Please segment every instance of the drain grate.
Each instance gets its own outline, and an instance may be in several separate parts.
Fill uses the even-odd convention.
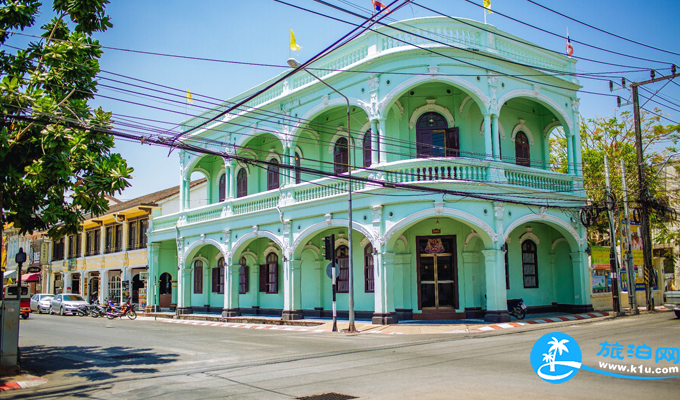
[[[110,356],[106,357],[109,359],[122,360],[137,359],[144,358],[148,357],[146,355],[134,354],[128,354],[126,355],[118,355]]]
[[[327,393],[295,398],[298,400],[341,400],[356,399],[359,397],[331,392]]]

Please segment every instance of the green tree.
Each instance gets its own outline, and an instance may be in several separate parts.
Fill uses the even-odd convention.
[[[622,200],[623,196],[620,163],[621,159],[624,160],[629,200],[631,207],[635,207],[639,188],[635,142],[634,118],[631,112],[626,111],[609,117],[600,117],[583,120],[580,127],[584,188],[588,199],[601,205],[605,204],[606,183],[605,179],[604,156],[609,157],[610,177],[613,195],[623,211]],[[652,198],[656,198],[659,202],[668,204],[669,199],[655,176],[659,165],[664,162],[667,156],[678,151],[677,146],[680,139],[680,125],[662,124],[662,111],[657,109],[652,112],[642,111],[641,120],[642,139],[649,193]],[[551,152],[551,160],[554,170],[566,173],[566,141],[559,131],[550,138]],[[604,212],[589,231],[589,235],[608,233],[608,223]],[[665,221],[656,213],[652,211],[652,222],[655,228],[662,230],[665,226]]]
[[[42,39],[12,53],[5,50],[0,51],[0,69],[2,73],[0,84],[0,213],[0,235],[4,223],[13,223],[21,232],[46,231],[52,239],[78,232],[86,214],[101,215],[109,208],[104,195],[113,195],[129,186],[132,170],[120,155],[111,151],[114,146],[113,137],[103,132],[112,126],[111,113],[89,107],[88,101],[93,99],[97,89],[95,78],[99,70],[99,59],[102,53],[99,43],[90,36],[94,33],[104,31],[113,26],[105,12],[106,0],[54,0],[52,4],[53,18],[42,27]],[[32,27],[43,6],[37,0],[0,0],[0,45],[4,44],[14,31]]]

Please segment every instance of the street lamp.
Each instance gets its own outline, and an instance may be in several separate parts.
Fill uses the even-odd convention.
[[[356,332],[354,317],[354,293],[353,260],[352,221],[352,182],[351,177],[352,167],[351,156],[354,149],[351,142],[350,127],[350,106],[348,98],[343,94],[315,75],[305,68],[301,67],[304,71],[345,99],[347,106],[347,114],[346,127],[348,135],[348,146],[351,146],[352,152],[348,149],[348,239],[349,243],[348,247],[349,289],[349,323],[348,332]],[[302,65],[293,58],[289,58],[286,63],[292,68],[298,68]],[[332,264],[336,261],[332,259]]]
[[[21,281],[22,267],[27,258],[26,254],[23,250],[21,247],[15,257],[15,261],[17,264],[17,300],[21,301]]]

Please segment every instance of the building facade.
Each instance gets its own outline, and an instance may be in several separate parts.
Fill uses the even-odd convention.
[[[203,141],[205,149],[227,152],[225,157],[180,151],[180,209],[172,214],[155,214],[149,225],[149,273],[161,283],[178,281],[171,295],[181,313],[222,310],[225,316],[248,314],[280,315],[285,319],[330,315],[332,292],[322,238],[334,233],[338,270],[338,305],[341,315],[347,311],[351,267],[356,314],[382,324],[407,319],[438,319],[483,317],[488,321],[508,321],[507,300],[521,298],[533,309],[591,310],[585,228],[578,223],[577,208],[585,203],[580,166],[578,82],[573,76],[576,60],[517,41],[515,37],[474,21],[457,22],[446,18],[420,18],[392,24],[403,32],[384,27],[359,37],[311,66],[310,71],[347,97],[347,101],[302,69],[238,109],[194,130],[234,102],[271,84],[278,76],[205,113],[184,122],[185,140]],[[566,174],[551,171],[549,136],[560,127],[567,140],[569,166]],[[206,178],[207,206],[191,207],[190,177],[198,172]],[[348,169],[354,180],[351,225],[348,215]]]

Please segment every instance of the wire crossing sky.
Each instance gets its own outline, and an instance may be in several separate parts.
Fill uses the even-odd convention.
[[[114,1],[106,7],[115,27],[96,36],[103,46],[135,51],[104,49],[101,66],[99,94],[92,104],[113,112],[117,129],[140,129],[179,132],[176,124],[190,116],[202,113],[204,109],[241,93],[283,71],[289,54],[289,32],[292,28],[302,49],[295,57],[302,62],[306,61],[351,30],[351,25],[364,22],[359,18],[312,0],[289,0],[285,2],[319,13],[315,14],[269,0],[205,0],[188,5],[184,1],[166,0],[161,4],[152,0]],[[680,65],[679,27],[676,21],[680,15],[680,4],[675,0],[615,0],[555,2],[546,0],[496,0],[491,2],[494,13],[487,15],[487,23],[509,34],[558,52],[565,52],[565,38],[549,34],[544,31],[565,35],[568,28],[577,62],[578,78],[582,85],[580,111],[584,118],[613,115],[616,110],[616,99],[610,96],[608,79],[618,81],[624,75],[629,82],[649,79],[649,70],[635,72],[640,68],[657,69],[656,77],[670,74],[670,64]],[[167,149],[118,140],[117,148],[135,169],[132,186],[119,197],[129,199],[179,184],[179,164],[176,152],[168,156]],[[661,122],[680,121],[680,84],[672,81],[647,103],[647,99],[664,85],[651,85],[641,92],[641,103],[649,110],[659,106],[670,118]],[[484,21],[482,0],[416,0],[418,4],[447,16]],[[325,0],[329,4],[366,16],[371,8],[371,0]],[[389,16],[395,21],[438,15],[411,3]],[[1,50],[14,52],[11,46],[22,47],[37,39],[15,34]],[[53,17],[46,1],[43,14],[34,26],[39,27]],[[195,103],[188,106],[181,101],[188,86]],[[41,30],[34,28],[22,33],[40,36]],[[613,93],[627,100],[628,91],[620,90]],[[228,60],[244,64],[216,62],[210,60]],[[629,105],[618,111],[633,110]],[[177,55],[172,57],[149,53]]]

